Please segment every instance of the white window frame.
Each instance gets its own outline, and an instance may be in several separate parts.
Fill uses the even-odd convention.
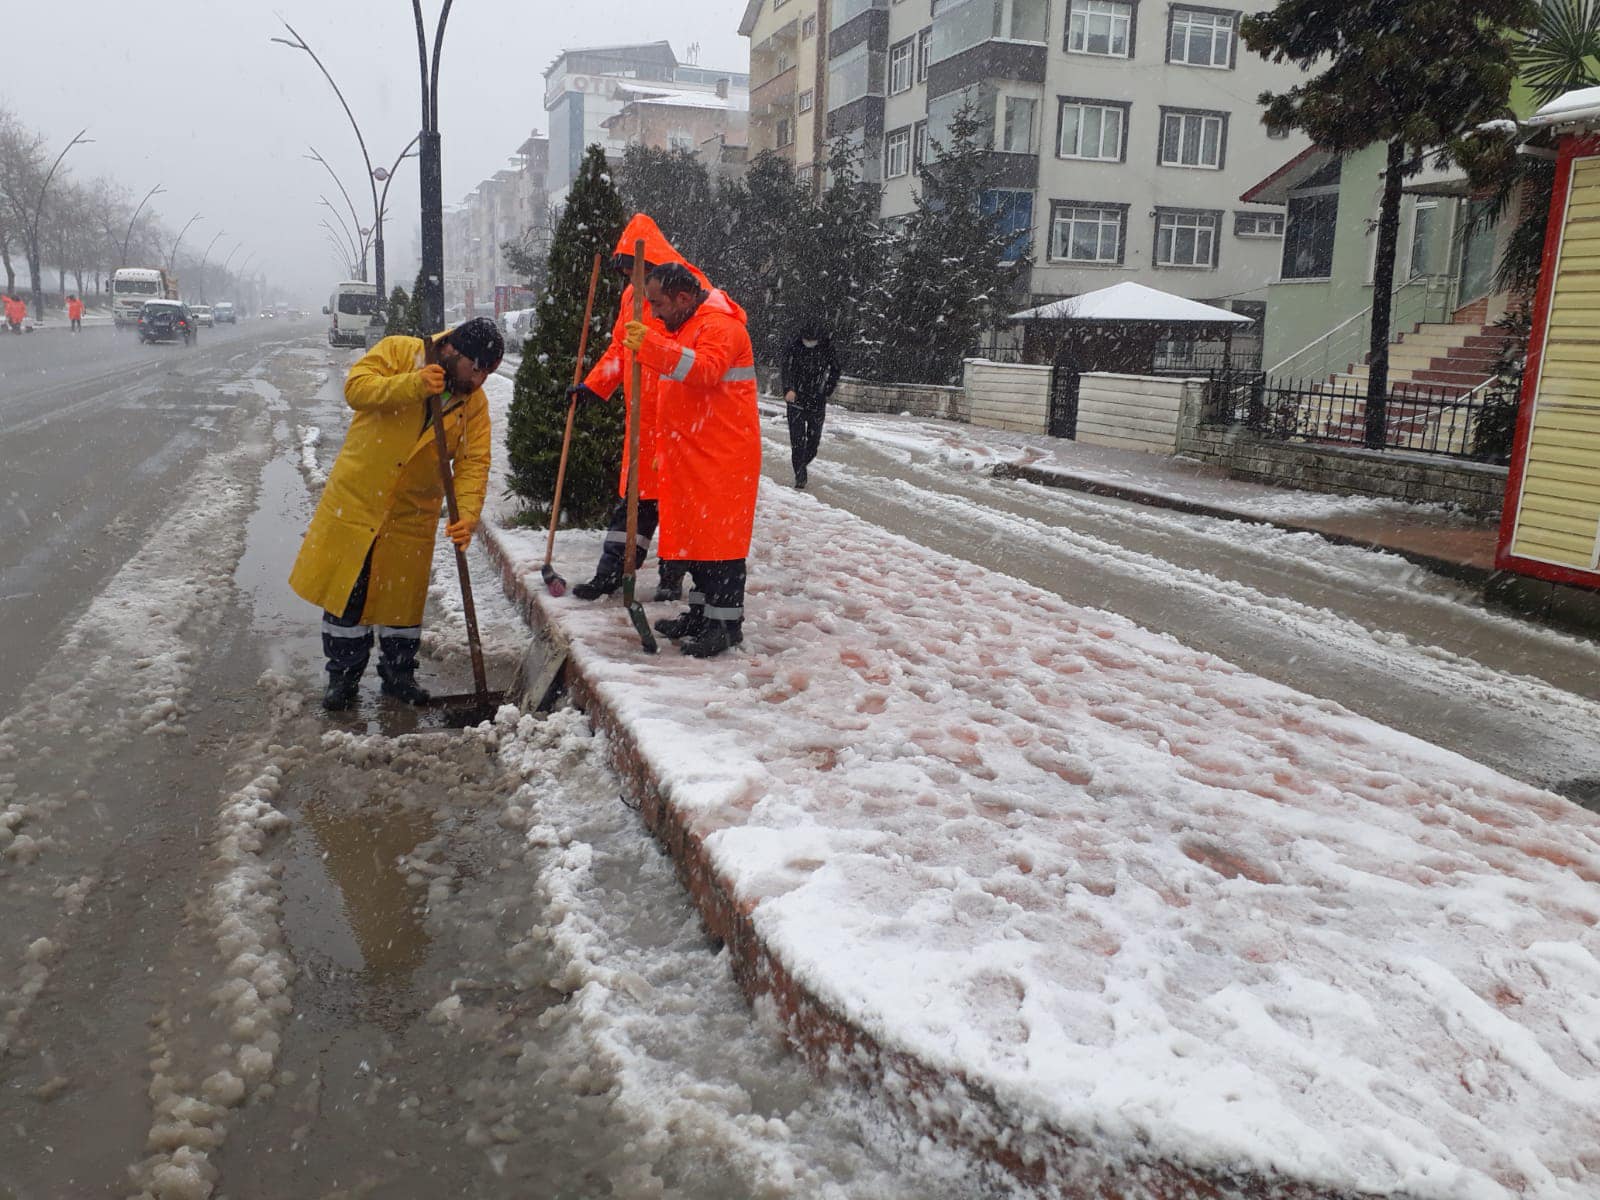
[[[1250,212],[1235,212],[1234,235],[1242,238],[1268,240],[1282,239],[1286,225],[1286,216],[1282,213]],[[1272,223],[1273,227],[1263,231],[1258,224],[1263,221]]]
[[[801,29],[801,39],[806,40],[815,37],[817,32],[817,15],[814,13],[807,16],[802,20]]]
[[[897,95],[910,90],[913,85],[915,70],[915,38],[908,38],[890,47],[888,54],[888,95]]]
[[[905,126],[891,131],[885,136],[884,149],[884,175],[886,179],[900,178],[911,174],[912,136],[912,126]]]
[[[1121,265],[1124,261],[1126,241],[1127,206],[1087,201],[1052,201],[1050,214],[1048,256],[1051,261],[1103,266]],[[1070,252],[1075,239],[1074,232],[1081,219],[1083,226],[1093,225],[1096,230],[1096,258],[1073,257]],[[1110,256],[1103,254],[1107,228],[1115,229],[1114,253]],[[1059,237],[1065,217],[1066,238]]]
[[[812,111],[814,107],[814,88],[809,88],[800,92],[797,99],[798,111],[804,113]]]
[[[790,118],[781,118],[776,122],[775,131],[776,149],[785,149],[795,144],[795,122]]]
[[[1167,209],[1157,208],[1155,219],[1155,237],[1152,259],[1153,266],[1171,269],[1214,270],[1219,262],[1221,213],[1212,210]],[[1186,232],[1192,234],[1191,251],[1185,258],[1179,258],[1177,251],[1181,237]],[[1169,234],[1167,245],[1163,254],[1163,234]],[[1207,251],[1201,259],[1200,252],[1203,245]]]
[[[1183,169],[1221,171],[1226,164],[1228,113],[1163,107],[1157,141],[1157,161],[1159,166]],[[1198,122],[1196,162],[1183,162],[1185,146],[1188,140],[1188,127],[1190,122]],[[1178,157],[1174,161],[1166,158],[1168,122],[1174,120],[1178,121]],[[1214,162],[1204,161],[1203,154],[1206,137],[1205,131],[1208,123],[1214,123],[1216,130],[1216,156]]]
[[[1069,53],[1126,59],[1133,57],[1136,21],[1136,4],[1130,0],[1070,0],[1066,23],[1065,50]],[[1089,48],[1093,27],[1104,21],[1107,50],[1102,51]],[[1119,30],[1122,43],[1121,51],[1116,48]]]
[[[998,150],[1007,153],[1037,155],[1039,142],[1037,133],[1039,102],[1035,96],[1003,93],[997,98],[996,111],[996,121],[997,125],[995,143]],[[1029,114],[1024,145],[1020,148],[1009,144],[1007,136],[1011,107],[1013,103],[1029,105],[1031,110]]]
[[[912,127],[912,170],[914,174],[919,174],[926,161],[928,146],[928,136],[929,122],[924,119],[914,123]]]
[[[1173,5],[1169,11],[1169,22],[1167,36],[1167,63],[1204,69],[1231,70],[1236,66],[1239,35],[1239,15],[1233,11],[1185,5]],[[1197,25],[1210,24],[1208,45],[1214,57],[1218,34],[1225,32],[1227,36],[1226,53],[1223,61],[1198,62],[1185,57],[1176,57],[1173,52],[1174,41],[1181,23],[1188,27],[1183,44],[1186,55],[1194,46],[1193,28]]]
[[[1058,159],[1098,162],[1125,162],[1130,104],[1064,96],[1058,98],[1056,153]],[[1106,113],[1115,113],[1117,122],[1116,148],[1112,155],[1082,153],[1084,121],[1084,114],[1092,110],[1100,113],[1100,148],[1104,149],[1106,120]],[[1066,128],[1065,113],[1068,108],[1078,109],[1077,140],[1074,152],[1067,152],[1064,146],[1064,133]]]
[[[918,84],[926,82],[931,64],[932,26],[920,30],[916,37],[915,80]]]

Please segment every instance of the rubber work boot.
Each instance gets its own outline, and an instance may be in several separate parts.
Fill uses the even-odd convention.
[[[677,618],[664,618],[653,623],[655,631],[670,640],[697,636],[705,629],[707,622],[702,610],[696,607],[692,607]]]
[[[712,658],[742,642],[741,622],[714,620],[706,621],[701,632],[680,642],[678,647],[681,653],[695,658]]]
[[[598,574],[589,581],[575,585],[572,589],[572,594],[577,598],[584,601],[593,601],[609,595],[618,589],[623,581],[620,575]]]
[[[397,670],[380,663],[378,670],[381,680],[381,693],[413,706],[426,705],[431,699],[431,694],[415,682],[414,670]]]
[[[653,595],[653,602],[674,602],[682,599],[683,591],[681,582],[675,584],[659,583]]]
[[[794,473],[794,487],[798,490],[803,490],[807,487],[808,477],[807,468],[803,466],[796,469]]]
[[[322,706],[326,711],[333,712],[347,711],[354,706],[359,696],[359,685],[362,672],[358,670],[335,671],[331,669],[328,673],[328,681],[322,701]]]

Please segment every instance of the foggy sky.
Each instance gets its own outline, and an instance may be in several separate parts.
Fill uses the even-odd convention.
[[[101,172],[116,177],[138,197],[158,182],[167,190],[151,202],[174,231],[197,210],[206,216],[183,239],[183,257],[225,230],[213,253],[220,259],[240,240],[236,266],[251,252],[286,296],[317,304],[342,271],[320,228],[319,194],[343,205],[323,167],[302,157],[311,143],[336,167],[360,211],[372,212],[359,148],[334,95],[307,54],[268,42],[283,31],[275,13],[293,23],[338,81],[365,135],[373,163],[387,168],[420,127],[419,73],[411,5],[405,0],[178,0],[5,0],[0,42],[0,102],[49,138],[52,156],[83,126],[96,144],[74,148],[64,164],[83,180]],[[700,65],[747,70],[748,42],[736,33],[745,0],[455,0],[447,27],[439,92],[446,206],[459,202],[480,180],[498,170],[532,129],[547,133],[542,72],[564,48],[667,39],[682,61],[691,42],[700,42]],[[419,185],[413,158],[390,189],[386,236],[391,280],[410,287]],[[440,0],[423,0],[431,35]]]

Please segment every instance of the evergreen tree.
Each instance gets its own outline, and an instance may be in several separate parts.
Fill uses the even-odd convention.
[[[516,378],[507,434],[510,489],[526,503],[531,517],[547,519],[554,491],[567,410],[565,393],[572,380],[593,258],[598,251],[608,263],[625,223],[623,206],[610,176],[602,146],[590,145],[551,242],[545,291],[538,304],[534,331],[527,341]],[[563,491],[564,520],[570,525],[589,526],[603,523],[614,501],[621,457],[624,416],[620,390],[611,403],[579,408]],[[623,286],[615,271],[603,267],[590,326],[588,359],[592,363],[608,342]]]
[[[401,335],[418,336],[409,322],[411,302],[404,288],[396,284],[388,301],[386,313],[386,334],[391,335]]]
[[[923,169],[921,193],[899,239],[898,253],[893,257],[880,313],[881,331],[872,339],[879,345],[876,378],[944,385],[960,379],[963,360],[976,346],[982,331],[1006,307],[1026,267],[1028,254],[1015,252],[995,213],[985,210],[984,193],[989,186],[985,122],[970,103],[954,114],[948,145],[939,144]]]
[[[806,246],[800,235],[806,226],[811,202],[807,191],[795,181],[792,165],[774,153],[763,152],[751,163],[744,180],[719,186],[714,212],[720,236],[707,273],[746,310],[750,334],[758,363],[770,371],[779,361],[787,332],[784,314],[786,303],[801,294],[807,273]]]
[[[1537,22],[1538,0],[1314,0],[1280,0],[1273,9],[1244,18],[1241,37],[1252,51],[1278,62],[1291,61],[1307,72],[1323,63],[1322,73],[1281,93],[1262,93],[1266,123],[1271,130],[1301,129],[1323,149],[1346,154],[1377,141],[1387,142],[1386,170],[1378,223],[1369,364],[1366,445],[1380,449],[1384,442],[1391,309],[1401,196],[1405,177],[1419,167],[1424,150],[1459,145],[1465,133],[1504,110],[1515,74],[1515,32]]]
[[[682,256],[711,275],[706,263],[711,259],[721,234],[716,216],[716,192],[706,167],[694,154],[681,150],[662,150],[636,145],[628,146],[617,174],[617,188],[627,213],[648,213]]]

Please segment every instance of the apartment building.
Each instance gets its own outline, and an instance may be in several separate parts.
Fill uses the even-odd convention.
[[[520,283],[506,268],[501,248],[505,243],[532,233],[536,237],[549,234],[547,177],[549,140],[536,132],[522,143],[506,168],[480,182],[460,203],[445,214],[446,305],[474,309],[491,304],[496,285]]]
[[[721,147],[737,147],[747,144],[748,98],[733,93],[728,79],[721,79],[711,93],[652,87],[648,85],[620,85],[616,92],[623,105],[618,113],[601,123],[611,137],[626,145],[640,145],[655,149],[680,150],[697,153],[704,144],[717,139]]]
[[[993,186],[988,201],[1021,250],[1031,246],[1030,292],[1037,301],[1079,294],[1126,279],[1256,315],[1278,270],[1284,229],[1283,209],[1240,201],[1245,190],[1306,145],[1302,137],[1273,138],[1260,121],[1259,93],[1293,84],[1299,71],[1249,54],[1237,36],[1241,17],[1271,6],[1271,0],[1236,0],[1228,6],[1149,0],[829,0],[817,8],[816,43],[824,61],[810,106],[827,114],[819,145],[795,163],[825,160],[829,139],[843,139],[859,153],[863,177],[882,187],[884,220],[901,219],[913,209],[918,174],[948,138],[953,115],[970,102],[984,120]],[[800,18],[793,46],[804,47],[806,0],[751,0],[741,27],[752,38],[752,155],[783,131],[784,99],[793,89],[799,111],[800,60],[782,58],[787,30]],[[793,85],[778,68],[788,62]]]
[[[667,41],[565,50],[544,72],[546,84],[544,102],[550,129],[548,192],[553,203],[561,205],[580,168],[587,146],[598,143],[611,155],[620,157],[627,144],[626,125],[608,126],[631,103],[651,94],[708,97],[727,101],[729,111],[747,111],[749,104],[749,74],[680,63]],[[687,149],[698,149],[698,140]]]
[[[815,181],[828,156],[827,112],[824,100],[827,90],[827,29],[830,0],[749,0],[740,27],[740,34],[750,39],[750,116],[749,155],[772,151],[791,161],[802,180]]]

